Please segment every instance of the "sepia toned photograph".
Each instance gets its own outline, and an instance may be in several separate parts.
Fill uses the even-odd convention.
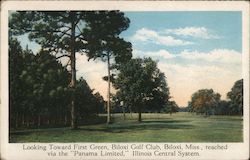
[[[107,157],[124,159],[149,158],[199,159],[205,151],[215,151],[226,152],[233,149],[235,145],[245,144],[249,137],[244,135],[249,124],[249,99],[245,99],[249,92],[249,70],[245,69],[250,65],[244,59],[249,58],[248,48],[246,49],[244,37],[244,13],[240,10],[163,10],[123,9],[118,7],[90,9],[31,9],[14,9],[10,7],[5,13],[8,27],[5,54],[8,60],[5,70],[7,83],[1,80],[1,91],[8,87],[7,97],[1,96],[1,103],[5,101],[4,105],[5,112],[0,112],[8,117],[8,121],[4,122],[7,135],[5,139],[9,146],[20,146],[20,150],[25,153],[38,151],[45,154],[47,159],[74,158],[102,159]]]

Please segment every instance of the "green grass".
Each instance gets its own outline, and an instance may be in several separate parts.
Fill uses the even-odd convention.
[[[16,142],[20,143],[29,142],[243,142],[243,122],[241,116],[214,116],[206,117],[189,113],[179,113],[171,115],[167,114],[148,114],[142,114],[143,122],[139,123],[137,121],[137,114],[126,114],[126,119],[124,122],[122,114],[114,114],[113,117],[115,122],[108,125],[104,124],[80,126],[78,130],[70,130],[70,128],[37,129],[18,131],[11,133],[10,142]]]

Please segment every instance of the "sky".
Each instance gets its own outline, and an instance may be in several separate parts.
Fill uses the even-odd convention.
[[[158,62],[158,66],[161,71],[165,73],[168,86],[170,90],[170,95],[177,104],[182,107],[187,106],[192,94],[200,89],[212,89],[216,92],[221,94],[222,99],[226,99],[226,95],[231,89],[235,81],[242,79],[242,23],[241,12],[235,11],[224,11],[220,12],[211,11],[203,12],[197,11],[193,12],[189,11],[181,12],[155,12],[125,12],[125,14],[130,20],[130,27],[119,36],[132,43],[133,47],[133,57],[151,57]],[[87,61],[87,57],[84,55],[77,54],[76,58],[77,78],[84,77],[92,89],[101,93],[106,100],[107,94],[107,82],[103,81],[102,77],[107,75],[107,64],[100,61]],[[39,50],[38,44],[28,42],[27,35],[20,38],[23,47],[28,43],[29,47],[35,52]]]

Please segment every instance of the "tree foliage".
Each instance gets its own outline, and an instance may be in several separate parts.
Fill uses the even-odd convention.
[[[86,81],[81,77],[78,81],[75,94],[76,94],[76,104],[78,111],[77,110],[78,116],[79,118],[84,119],[90,115],[94,114],[98,114],[104,106],[104,100],[102,96],[101,96],[99,92],[94,93],[94,90],[90,88]]]
[[[29,33],[29,39],[41,45],[43,49],[52,52],[57,55],[61,54],[69,56],[71,51],[71,46],[70,41],[72,29],[76,29],[76,26],[81,25],[85,16],[85,12],[71,11],[19,11],[12,14],[10,20],[10,31],[11,35],[20,35],[24,34]],[[78,33],[74,33],[75,35],[75,44],[74,48],[75,52],[83,50],[85,41],[82,38],[80,31]],[[72,28],[72,21],[74,22],[75,28]]]
[[[17,40],[13,38],[10,38],[9,42],[9,64],[10,96],[10,127],[13,128],[23,126],[30,127],[28,126],[36,127],[56,125],[70,125],[70,109],[69,107],[71,99],[72,91],[68,86],[70,80],[68,71],[66,69],[57,59],[46,51],[43,50],[35,55],[29,49],[23,50]],[[78,113],[81,120],[85,120],[90,116],[98,113],[104,105],[102,96],[98,93],[93,93],[84,79],[80,79],[75,92],[77,98],[76,101],[76,105],[78,109]]]
[[[18,126],[19,125],[18,121],[29,125],[29,123],[36,124],[39,126],[41,125],[41,117],[46,117],[42,115],[47,115],[46,119],[50,119],[52,118],[48,115],[53,113],[53,116],[58,115],[57,112],[59,111],[63,114],[67,112],[67,108],[61,104],[67,104],[68,102],[68,73],[65,67],[64,67],[57,61],[55,57],[47,53],[39,53],[35,55],[28,49],[24,50],[23,51],[19,43],[16,39],[11,38],[9,42],[9,69],[10,73],[9,77],[10,81],[10,110],[11,118],[13,118],[12,122],[12,125]],[[32,119],[32,121],[28,119]]]
[[[243,115],[243,79],[236,81],[230,92],[227,93],[227,98],[228,96],[229,100],[220,100],[220,95],[216,93],[214,93],[211,89],[209,90],[206,89],[200,90],[194,93],[191,100],[188,104],[187,108],[189,112],[203,113],[207,114],[226,115]]]
[[[130,22],[128,18],[124,16],[124,13],[117,11],[96,11],[94,12],[88,12],[88,17],[87,15],[85,19],[86,23],[86,27],[83,30],[83,34],[86,41],[88,42],[85,47],[85,51],[90,59],[100,59],[104,61],[107,61],[109,57],[114,59],[117,64],[120,64],[129,60],[132,56],[132,46],[130,42],[126,42],[124,39],[119,37],[120,33],[128,28]]]
[[[173,113],[175,113],[179,111],[179,107],[176,103],[175,101],[169,101],[169,102],[165,104],[164,108],[162,110],[163,112],[170,113],[170,115]]]
[[[199,113],[207,115],[215,114],[215,108],[219,106],[220,98],[221,97],[220,94],[216,93],[211,89],[202,89],[200,90],[199,90],[193,94],[191,100],[190,105],[192,113],[193,112]]]
[[[165,76],[157,67],[157,63],[150,58],[146,58],[142,59],[138,58],[136,59],[132,59],[127,63],[119,68],[119,72],[116,79],[114,81],[114,86],[118,89],[117,94],[120,101],[123,101],[126,106],[130,106],[133,111],[139,112],[138,121],[141,121],[141,112],[147,110],[145,109],[154,111],[156,110],[160,111],[164,104],[168,102],[169,96],[169,90],[167,84],[165,80]]]
[[[230,108],[230,101],[222,100],[218,103],[220,104],[215,108],[215,114],[218,115],[230,115],[230,111],[231,113]]]
[[[243,115],[243,79],[236,81],[230,92],[227,93],[227,96],[230,100],[230,114],[238,114]]]
[[[29,39],[41,45],[44,50],[48,50],[54,54],[61,56],[70,56],[72,44],[71,43],[72,30],[74,30],[74,52],[85,52],[90,59],[100,58],[106,61],[107,57],[105,51],[112,52],[112,54],[115,58],[116,62],[121,63],[125,57],[131,58],[131,43],[125,41],[118,35],[129,27],[129,19],[125,17],[123,12],[118,11],[19,11],[12,14],[10,18],[10,35],[21,35],[29,32]],[[74,28],[72,28],[72,22],[74,22]]]

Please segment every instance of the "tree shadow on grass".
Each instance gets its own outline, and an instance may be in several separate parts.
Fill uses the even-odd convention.
[[[175,123],[184,123],[191,122],[191,120],[168,120],[164,121],[158,120],[145,120],[147,121],[142,121],[142,123],[168,123],[166,124]]]
[[[20,136],[24,135],[28,135],[32,133],[33,132],[35,131],[20,131],[18,132],[11,132],[10,135],[20,135]]]
[[[62,132],[70,130],[69,126],[68,128],[48,128],[38,129],[34,129],[20,130],[10,131],[10,136],[12,136],[13,134],[13,136],[17,135],[20,136],[25,135],[29,135],[33,133],[45,133],[54,132],[52,133],[58,132],[62,133]]]
[[[129,123],[113,124],[103,128],[80,128],[80,130],[85,131],[95,131],[102,132],[117,133],[130,132],[148,130],[152,130],[171,129],[190,129],[194,128],[194,126],[190,124],[183,124],[190,121],[178,120],[173,120],[171,121],[144,121],[140,123],[134,122],[136,123]]]
[[[131,132],[147,130],[158,130],[165,129],[169,130],[174,129],[190,129],[194,128],[194,126],[190,124],[186,124],[191,121],[189,120],[168,120],[164,121],[158,120],[145,120],[140,123],[136,122],[122,123],[115,123],[108,125],[99,126],[95,127],[91,126],[83,126],[78,129],[74,130],[67,129],[63,128],[61,130],[59,129],[49,129],[33,130],[23,131],[13,132],[12,131],[11,136],[16,136],[29,135],[35,133],[47,133],[51,131],[52,132],[59,132],[61,133],[65,131],[68,132],[68,131],[75,132],[85,132],[83,131],[94,132],[118,133]]]

